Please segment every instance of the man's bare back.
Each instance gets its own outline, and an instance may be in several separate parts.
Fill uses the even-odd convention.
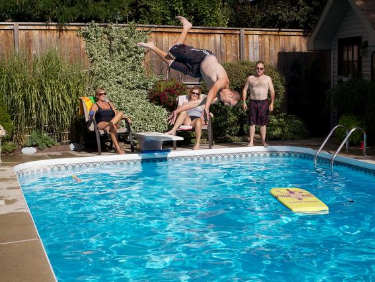
[[[216,81],[222,78],[227,80],[229,83],[229,80],[226,72],[215,56],[211,55],[205,58],[205,59],[201,64],[200,69],[202,76],[202,78],[205,82],[208,89],[211,89],[213,85],[214,85]],[[227,84],[225,88],[226,88],[230,87]]]

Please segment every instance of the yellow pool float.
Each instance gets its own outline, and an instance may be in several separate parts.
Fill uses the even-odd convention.
[[[320,200],[312,194],[304,189],[298,188],[274,188],[269,192],[284,205],[294,212],[303,213],[328,213],[330,208],[326,205]]]

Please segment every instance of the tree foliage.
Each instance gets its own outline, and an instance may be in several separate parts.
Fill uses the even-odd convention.
[[[252,0],[248,1],[244,0],[232,0],[230,5],[232,8],[230,18],[228,25],[235,27],[266,28],[299,28],[304,29],[307,31],[312,31],[321,14],[322,11],[327,0]]]
[[[93,20],[100,22],[126,22],[131,10],[131,4],[137,1],[129,0],[105,0],[101,1],[91,0],[82,0],[78,1],[74,0],[8,0],[6,1],[0,1],[0,20],[5,21],[41,21],[66,23],[69,22],[89,22]]]
[[[0,21],[44,21],[65,23],[70,22],[89,22],[93,20],[100,23],[106,23],[110,22],[125,23],[133,21],[142,24],[167,25],[176,25],[175,16],[182,15],[186,17],[196,26],[244,27],[259,28],[301,28],[311,31],[316,23],[327,0],[223,0],[219,1],[205,0],[192,0],[188,1],[178,0],[87,0],[9,0],[0,2]]]

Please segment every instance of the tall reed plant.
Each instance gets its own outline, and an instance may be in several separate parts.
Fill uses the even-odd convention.
[[[88,78],[87,73],[83,71],[84,67],[82,63],[72,63],[61,57],[57,50],[49,50],[44,54],[31,58],[25,54],[21,53],[15,53],[6,60],[0,60],[0,92],[7,107],[10,115],[13,121],[13,140],[20,145],[24,145],[26,136],[33,130],[48,131],[54,134],[58,142],[67,135],[63,133],[71,130],[72,124],[76,118],[77,106],[77,99],[81,96],[85,96],[88,82]]]

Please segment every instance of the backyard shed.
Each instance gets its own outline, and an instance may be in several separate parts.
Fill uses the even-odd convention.
[[[328,0],[320,18],[307,44],[308,51],[331,51],[331,87],[335,86],[340,79],[344,81],[350,78],[362,77],[369,80],[375,81],[375,1],[353,0]]]

